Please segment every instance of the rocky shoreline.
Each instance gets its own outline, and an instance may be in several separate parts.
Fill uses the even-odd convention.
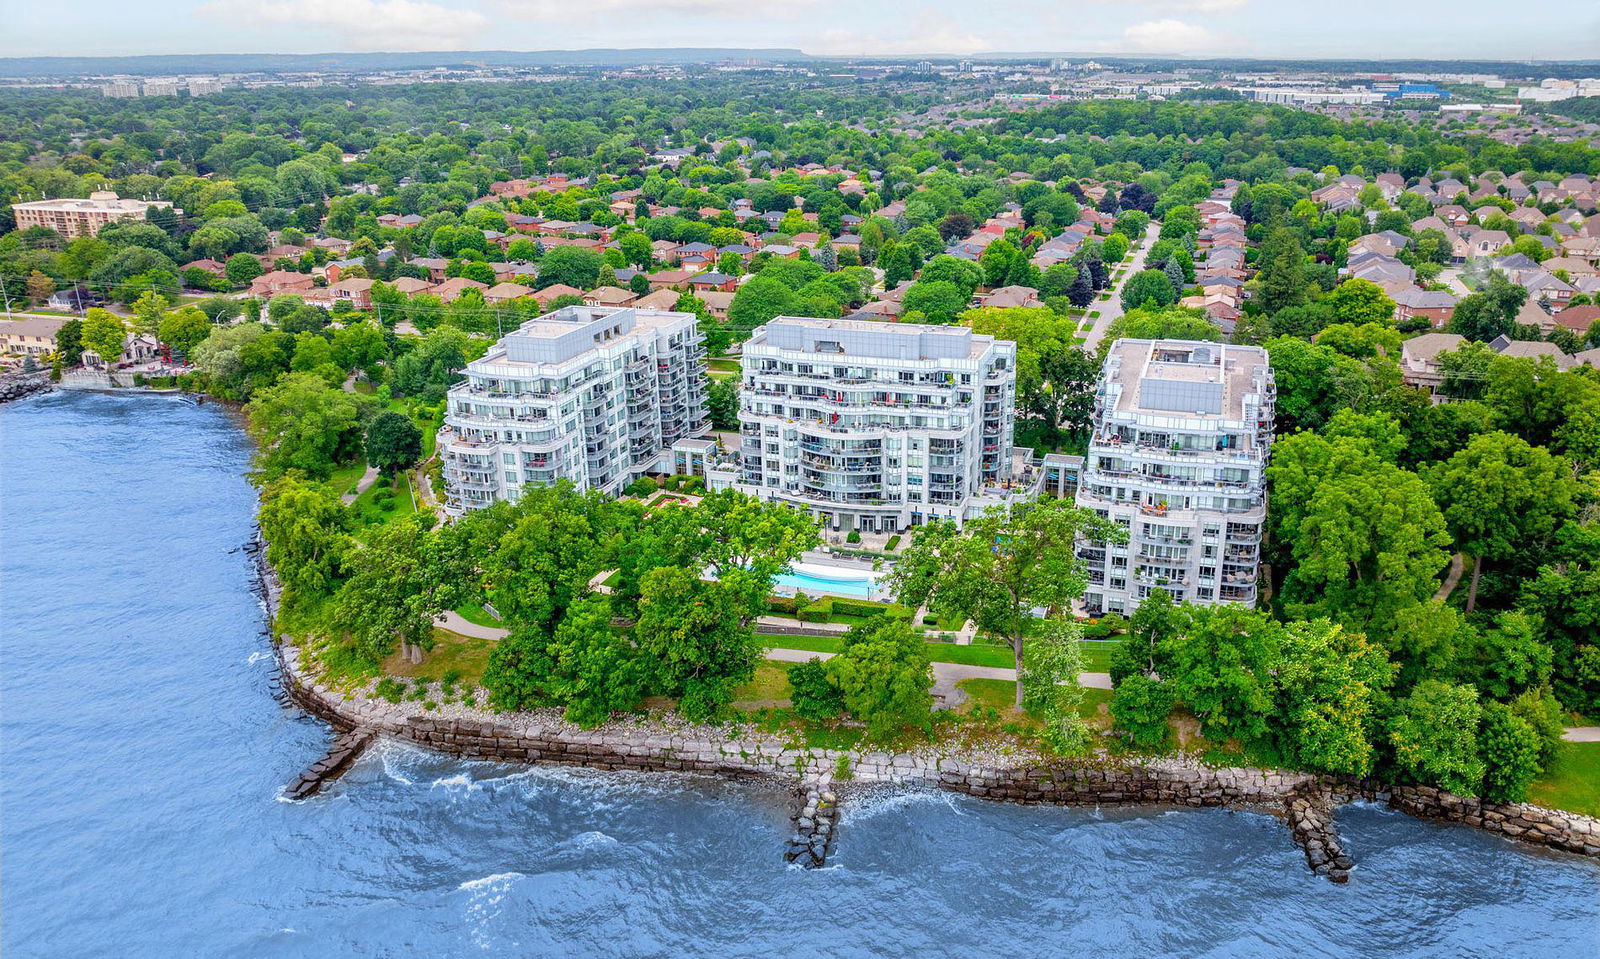
[[[626,718],[590,730],[575,726],[554,711],[502,714],[459,703],[437,704],[430,710],[415,702],[390,703],[374,695],[375,681],[360,689],[342,690],[318,680],[300,649],[285,637],[274,637],[287,698],[341,730],[366,730],[464,758],[533,764],[561,764],[611,770],[687,772],[784,782],[801,791],[796,834],[787,847],[792,861],[819,866],[836,840],[832,810],[853,783],[946,790],[989,799],[1028,804],[1253,808],[1284,818],[1311,869],[1335,882],[1346,882],[1354,866],[1336,832],[1335,810],[1353,800],[1377,801],[1423,819],[1465,824],[1511,839],[1600,859],[1600,820],[1526,804],[1489,803],[1419,786],[1397,786],[1275,769],[1209,766],[1184,758],[1092,758],[1071,760],[1023,751],[957,755],[931,747],[911,752],[813,749],[761,732]],[[276,610],[277,585],[258,547],[262,594],[269,610]],[[839,770],[848,770],[851,783],[834,783]]]
[[[0,404],[20,399],[38,392],[48,392],[54,389],[49,373],[41,371],[32,373],[10,373],[0,376]]]

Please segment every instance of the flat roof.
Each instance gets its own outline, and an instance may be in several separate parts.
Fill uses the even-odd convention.
[[[1122,339],[1113,344],[1108,355],[1106,374],[1118,388],[1117,411],[1219,418],[1236,421],[1244,419],[1244,398],[1255,393],[1258,382],[1265,376],[1270,377],[1270,361],[1264,348],[1200,341]]]

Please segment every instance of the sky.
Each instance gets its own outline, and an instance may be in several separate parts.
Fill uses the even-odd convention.
[[[578,49],[592,47],[782,47],[823,55],[979,55],[1000,52],[1147,54],[1198,56],[1537,59],[1600,58],[1600,3],[1595,0],[1140,0],[612,0],[55,0],[0,0],[0,56]]]

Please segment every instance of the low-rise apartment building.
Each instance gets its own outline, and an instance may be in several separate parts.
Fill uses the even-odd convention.
[[[706,404],[703,340],[693,314],[638,309],[571,306],[523,323],[463,371],[467,379],[451,388],[438,444],[448,489],[444,510],[455,515],[502,500],[515,501],[524,486],[546,486],[566,478],[580,488],[616,494],[638,477],[657,468],[658,460],[676,441],[705,433],[710,427]]]
[[[1126,528],[1129,536],[1127,544],[1079,543],[1090,574],[1084,604],[1091,613],[1131,611],[1155,589],[1164,589],[1177,601],[1255,603],[1261,539],[1266,516],[1265,470],[1273,434],[1275,387],[1268,356],[1263,348],[1193,341],[1124,339],[1111,346],[1096,390],[1093,429],[1075,502]]]
[[[102,227],[111,222],[123,220],[145,220],[148,207],[171,208],[171,201],[122,199],[114,191],[95,191],[87,198],[66,198],[19,202],[12,205],[18,231],[41,225],[69,238],[96,235]]]
[[[882,323],[869,321],[778,317],[756,331],[743,347],[740,410],[742,442],[736,489],[806,509],[834,531],[892,532],[933,519],[967,519],[986,487],[995,488],[1012,480],[1016,345],[963,327]]]

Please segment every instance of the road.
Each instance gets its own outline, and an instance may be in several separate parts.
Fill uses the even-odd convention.
[[[1095,353],[1109,325],[1123,314],[1120,296],[1122,286],[1134,275],[1143,269],[1150,249],[1159,238],[1160,224],[1153,219],[1148,226],[1142,242],[1125,269],[1122,280],[1112,286],[1110,300],[1095,300],[1089,308],[1091,312],[1098,311],[1100,316],[1094,319],[1092,328],[1085,333],[1083,348],[1091,354]]]

